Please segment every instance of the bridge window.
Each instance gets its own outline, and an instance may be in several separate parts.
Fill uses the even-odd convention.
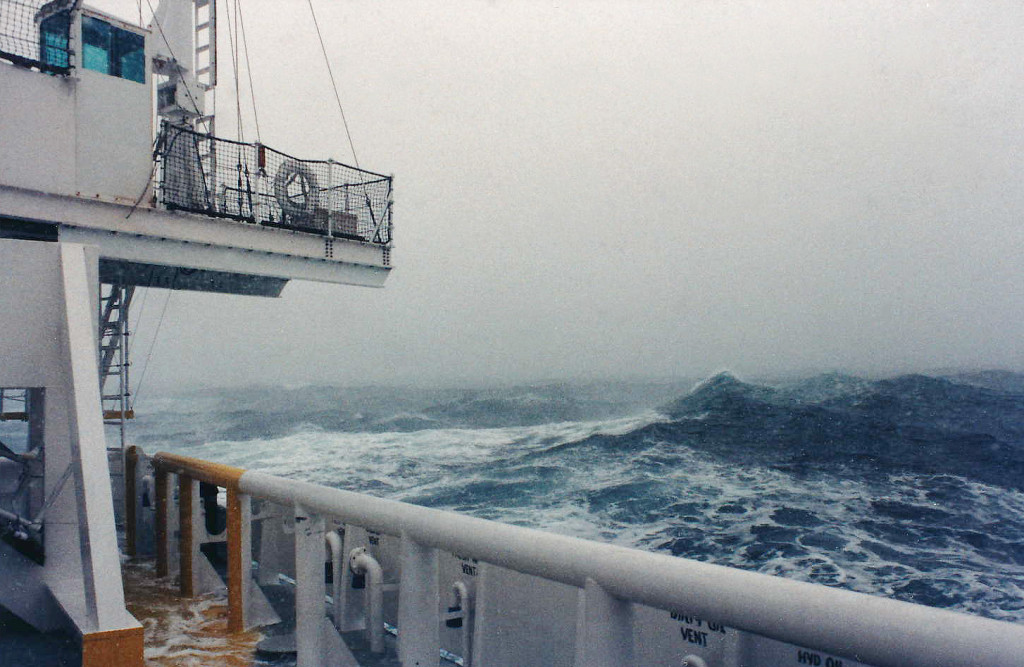
[[[84,16],[82,20],[83,50],[83,66],[87,69],[145,84],[145,53],[143,36],[114,26],[107,22],[94,17]]]
[[[69,65],[69,57],[68,53],[69,43],[70,13],[65,11],[46,18],[40,24],[40,60],[45,64],[66,69]]]

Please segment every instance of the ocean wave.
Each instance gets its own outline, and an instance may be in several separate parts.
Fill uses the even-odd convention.
[[[323,419],[324,405],[284,411],[283,426],[262,427],[269,419],[248,424],[259,433],[216,426],[217,418],[241,419],[247,408],[236,404],[192,412],[208,435],[234,433],[239,437],[197,437],[169,443],[182,429],[170,419],[150,421],[149,441],[187,455],[521,525],[1010,620],[1024,621],[1024,439],[1024,395],[946,378],[907,376],[874,382],[836,373],[778,386],[757,385],[720,373],[682,395],[652,403],[661,407],[609,419],[555,420],[548,423],[505,423],[516,410],[524,421],[540,419],[541,410],[526,419],[522,407],[544,401],[526,391],[511,391],[498,409],[497,426],[481,428],[494,397],[430,396],[428,401],[406,398],[389,405],[381,393],[372,407],[348,403],[345,425]]]

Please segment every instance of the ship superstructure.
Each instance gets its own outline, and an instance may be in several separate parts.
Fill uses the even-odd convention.
[[[82,638],[84,664],[94,664],[124,648],[141,661],[141,628],[123,608],[115,522],[124,523],[124,423],[133,416],[127,316],[137,287],[276,297],[291,278],[380,288],[391,270],[392,177],[329,160],[302,160],[267,146],[216,137],[213,91],[217,82],[217,12],[214,0],[166,0],[158,5],[148,26],[137,25],[74,0],[1,0],[0,5],[0,256],[4,267],[0,335],[0,414],[26,424],[22,441],[0,449],[0,580],[0,605],[41,630],[68,628]],[[107,450],[103,423],[120,425],[122,438]]]

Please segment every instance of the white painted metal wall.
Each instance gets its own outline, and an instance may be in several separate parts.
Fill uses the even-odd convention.
[[[73,194],[76,190],[76,132],[74,100],[77,82],[69,77],[52,76],[0,62],[0,98],[3,102],[0,111],[0,183],[43,192]]]
[[[21,557],[7,552],[0,560],[0,605],[11,607],[11,598],[29,592],[40,601],[24,620],[46,630],[69,624],[81,634],[140,628],[125,608],[122,585],[100,405],[96,347],[98,280],[96,251],[78,245],[0,240],[0,263],[5,273],[0,294],[0,340],[0,387],[33,387],[45,391],[43,429],[46,510],[44,519],[46,560],[43,566],[28,566]]]
[[[42,192],[132,203],[148,188],[152,168],[153,114],[149,72],[145,84],[77,67],[67,76],[53,76],[0,62],[0,147],[0,184]],[[89,10],[82,10],[136,33],[146,35],[148,31]],[[72,30],[73,44],[81,45],[81,13],[76,13]]]
[[[92,10],[83,9],[82,15],[95,16],[119,28],[144,36],[147,40],[146,81],[142,83],[93,71],[80,66],[73,70],[73,76],[77,79],[75,89],[76,145],[75,150],[76,178],[76,194],[86,197],[96,197],[130,204],[141,198],[149,186],[152,168],[153,116],[148,31]],[[81,22],[79,18],[72,26],[77,44],[81,45]]]

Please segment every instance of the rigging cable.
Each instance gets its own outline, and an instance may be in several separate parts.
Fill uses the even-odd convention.
[[[359,162],[344,111],[341,102],[340,97],[323,39],[311,0],[307,0],[320,44],[334,93],[353,157],[356,167],[359,168]]]
[[[149,272],[148,284],[145,288],[145,292],[143,293],[142,300],[136,315],[134,326],[129,329],[137,333],[140,328],[148,297],[151,290],[152,280],[157,266],[152,265]],[[134,346],[134,336],[128,340],[127,351],[129,356]]]
[[[333,73],[320,28],[318,23],[313,5],[311,0],[307,0],[322,52],[345,131],[356,168],[361,169],[359,161],[346,117]],[[365,181],[362,184],[364,199],[372,220],[372,204],[367,189],[367,185]],[[380,238],[379,232],[380,226],[378,224],[374,236]]]
[[[169,288],[165,300],[150,347],[145,360],[139,381],[136,386],[129,409],[133,411],[142,387],[155,346],[169,302],[171,294],[175,288],[180,270],[176,268]]]
[[[158,18],[150,0],[146,0],[152,15],[152,21],[157,27],[159,33],[178,71],[178,75],[184,78],[184,69],[180,64],[172,50]],[[192,92],[189,86],[185,85],[184,87],[187,95],[191,101],[195,112],[197,116],[201,116],[199,109],[199,105]]]
[[[244,126],[241,108],[241,100],[242,94],[239,73],[240,62],[239,53],[244,41],[244,25],[239,0],[234,1],[234,26],[232,30],[229,10],[229,27],[228,31],[232,54],[232,60],[235,89],[237,137],[240,142],[245,143]],[[249,156],[247,151],[240,151],[236,165],[238,174],[236,188],[238,195],[237,207],[240,214],[244,211],[246,203],[251,214],[255,215],[255,207],[252,194],[251,174],[248,161]],[[251,75],[251,68],[248,58],[247,46],[245,48],[245,63],[248,75],[250,94],[253,104],[253,110],[258,140],[261,140]]]
[[[238,141],[244,143],[244,131],[242,123],[241,108],[240,98],[241,94],[239,83],[238,48],[238,40],[234,37],[237,31],[238,11],[237,0],[235,3],[234,28],[232,26],[232,19],[230,11],[231,5],[227,4],[226,6],[228,14],[228,32],[235,92],[236,122],[236,137]]]
[[[250,95],[252,106],[258,143],[262,144],[258,114],[253,83],[245,29],[244,24],[244,18],[241,10],[241,6],[237,4],[236,11],[238,16],[241,33],[241,39],[249,85]]]
[[[178,76],[184,79],[184,68],[182,68],[173,52],[150,0],[146,0],[152,16],[151,20],[157,27],[158,31],[177,70]],[[129,219],[141,203],[149,189],[156,174],[157,164],[155,159],[146,185],[124,219]],[[202,116],[199,110],[199,105],[187,83],[184,88],[187,95],[192,104],[193,109],[198,117]],[[140,16],[140,24],[141,22],[141,0],[139,0]]]

